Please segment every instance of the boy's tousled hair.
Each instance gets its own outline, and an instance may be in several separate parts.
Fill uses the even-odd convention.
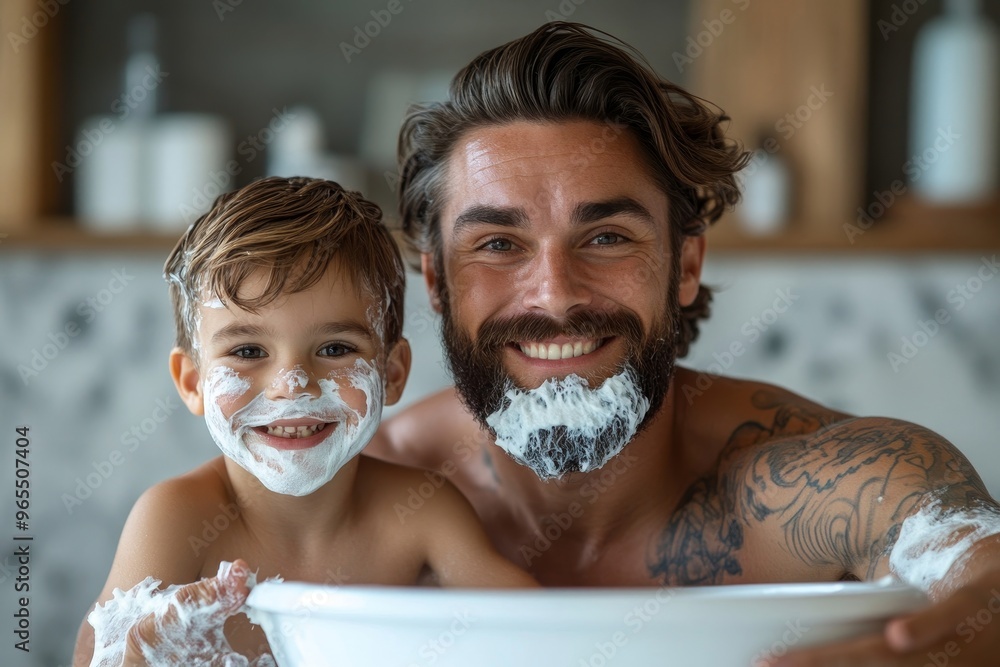
[[[399,140],[399,191],[401,222],[408,241],[421,252],[430,254],[439,269],[443,267],[440,218],[446,187],[448,157],[462,136],[473,128],[522,121],[553,122],[587,120],[630,131],[638,142],[651,175],[668,197],[672,254],[677,262],[683,237],[699,235],[740,197],[735,175],[750,158],[739,146],[725,138],[722,125],[729,118],[676,85],[659,78],[633,48],[607,34],[580,24],[554,21],[521,38],[480,54],[453,78],[448,101],[412,107],[404,121]],[[681,309],[678,355],[683,357],[698,334],[698,320],[708,317],[712,291],[702,284],[694,303]]]
[[[381,312],[381,335],[387,350],[402,337],[405,278],[400,252],[388,229],[382,223],[382,211],[377,205],[331,181],[301,177],[289,178],[269,177],[217,197],[210,210],[191,225],[174,248],[164,266],[175,317],[177,346],[190,354],[197,348],[198,304],[212,297],[252,312],[282,295],[306,290],[320,280],[335,257],[343,274],[350,276],[358,293],[378,301]],[[265,288],[253,298],[239,297],[239,288],[254,272],[265,271]]]

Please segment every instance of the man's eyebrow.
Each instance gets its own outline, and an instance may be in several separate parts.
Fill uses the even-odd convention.
[[[510,227],[526,227],[528,223],[527,214],[523,208],[515,207],[501,207],[477,204],[467,208],[456,217],[452,234],[457,234],[464,228],[479,224],[486,224]]]
[[[622,214],[638,218],[653,225],[654,219],[648,209],[635,199],[627,196],[623,196],[605,201],[580,203],[575,208],[572,215],[572,221],[576,224],[585,224]]]
[[[216,342],[233,338],[245,338],[243,337],[256,338],[267,336],[270,331],[260,325],[235,322],[221,328],[212,335],[211,342]]]

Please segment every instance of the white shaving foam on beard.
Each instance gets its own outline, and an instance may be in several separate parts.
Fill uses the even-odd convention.
[[[578,460],[580,473],[598,469],[619,453],[632,438],[651,405],[639,389],[630,370],[626,370],[606,379],[599,387],[591,389],[585,379],[573,373],[561,380],[554,378],[545,381],[539,387],[527,390],[513,387],[507,389],[505,406],[488,416],[485,420],[496,436],[496,444],[519,462],[530,468],[542,479],[561,477],[566,471],[567,461]],[[597,447],[597,436],[611,429],[616,429],[621,435],[620,442],[602,452]],[[566,427],[566,438],[558,443],[553,442],[553,427]]]
[[[958,509],[943,508],[938,498],[934,498],[903,522],[898,538],[890,552],[890,568],[895,575],[907,583],[927,592],[946,576],[977,541],[1000,534],[1000,511],[994,506],[984,504],[980,506]]]
[[[384,401],[384,392],[381,379],[373,366],[360,358],[346,376],[350,383],[366,395],[366,408],[364,416],[352,409],[340,396],[337,382],[333,379],[320,379],[321,396],[315,398],[305,393],[292,399],[272,400],[261,393],[227,419],[219,403],[233,401],[249,391],[250,382],[231,368],[223,366],[213,368],[204,384],[206,423],[215,442],[226,455],[257,478],[265,487],[274,492],[294,496],[308,495],[331,480],[342,467],[362,450],[377,430]],[[269,425],[277,420],[311,418],[326,422],[338,422],[325,427],[329,434],[319,444],[304,450],[279,450],[264,443],[253,427]],[[290,386],[299,382],[305,374],[298,368],[277,378]]]
[[[226,612],[233,606],[234,599],[227,604],[224,598],[213,603],[181,604],[175,595],[183,586],[171,585],[159,590],[161,581],[148,577],[127,592],[115,588],[112,599],[96,607],[88,616],[88,621],[94,629],[95,647],[90,667],[120,667],[123,661],[129,630],[150,614],[155,614],[159,620],[173,607],[179,623],[160,625],[160,643],[156,646],[142,645],[143,656],[150,665],[187,664],[222,664],[232,667],[274,667],[275,663],[269,654],[263,654],[252,662],[245,657],[234,652],[223,632],[225,620],[231,616],[248,610],[245,606],[231,613]],[[217,577],[228,577],[233,563],[221,562]],[[256,585],[256,573],[249,573],[246,586],[251,589]]]

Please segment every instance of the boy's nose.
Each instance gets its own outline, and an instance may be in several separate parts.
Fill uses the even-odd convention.
[[[276,374],[266,394],[269,398],[276,399],[282,398],[291,399],[305,395],[318,395],[320,390],[318,383],[312,380],[307,372],[302,366],[298,365],[290,370],[282,369]]]

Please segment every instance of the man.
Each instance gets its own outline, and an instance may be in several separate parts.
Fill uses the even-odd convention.
[[[678,87],[660,80],[626,50],[578,24],[550,23],[529,35],[480,55],[455,77],[449,101],[414,109],[405,120],[400,139],[400,203],[404,230],[421,253],[421,268],[434,308],[442,314],[444,343],[456,386],[414,405],[385,424],[373,446],[381,457],[437,471],[455,482],[473,503],[499,551],[550,586],[664,586],[877,579],[891,573],[926,587],[935,602],[924,611],[889,624],[884,635],[784,656],[789,665],[923,665],[940,654],[952,665],[996,665],[1000,649],[1000,623],[983,627],[968,640],[961,625],[1000,598],[1000,511],[965,457],[942,437],[913,424],[882,418],[852,418],[770,385],[720,378],[685,401],[698,376],[673,362],[686,354],[712,297],[699,281],[705,249],[704,229],[739,198],[734,176],[746,163],[745,155],[722,136],[723,117]],[[928,558],[941,574],[927,577]]]

